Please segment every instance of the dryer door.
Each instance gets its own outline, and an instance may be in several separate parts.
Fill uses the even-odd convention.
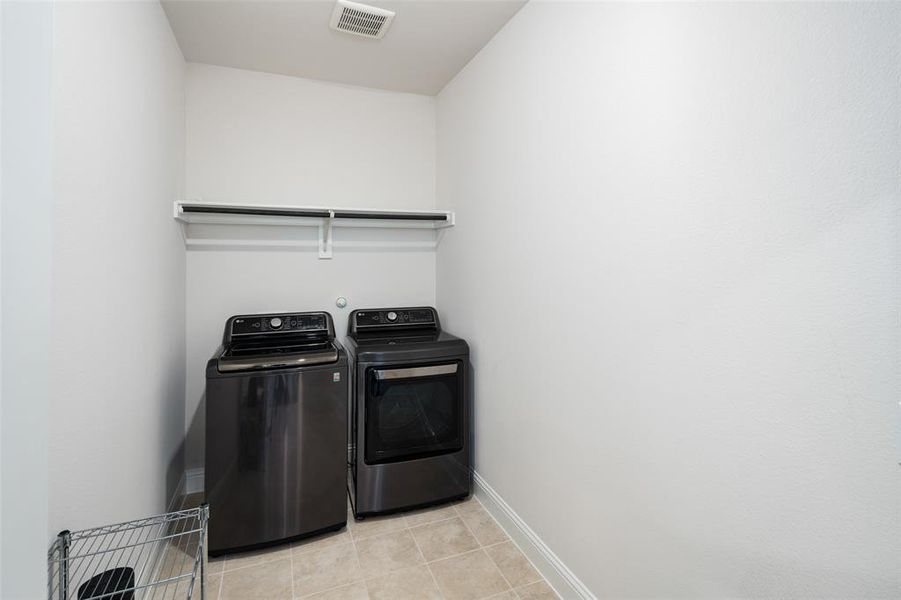
[[[428,365],[396,366],[389,368],[369,368],[367,372],[365,412],[365,463],[372,464],[402,461],[459,451],[463,445],[464,389],[463,364],[459,361]]]

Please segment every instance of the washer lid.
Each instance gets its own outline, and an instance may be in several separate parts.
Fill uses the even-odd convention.
[[[217,367],[220,372],[231,372],[253,370],[285,368],[332,363],[338,361],[338,349],[332,341],[294,339],[296,340],[283,340],[279,345],[254,343],[233,343],[223,351],[217,362]]]

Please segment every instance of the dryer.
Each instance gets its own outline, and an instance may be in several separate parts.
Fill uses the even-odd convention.
[[[440,503],[469,496],[472,488],[472,463],[469,347],[465,341],[442,330],[436,309],[429,307],[354,310],[350,315],[346,345],[351,369],[350,438],[348,487],[354,514],[358,518]]]

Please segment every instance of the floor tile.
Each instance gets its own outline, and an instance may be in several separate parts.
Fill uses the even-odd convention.
[[[416,527],[410,530],[427,562],[474,550],[480,546],[478,542],[461,519],[455,516],[454,518]]]
[[[454,504],[455,509],[461,516],[466,513],[483,509],[482,505],[474,496],[470,496],[469,498],[459,501]]]
[[[482,546],[486,546],[509,540],[507,536],[490,514],[482,508],[469,510],[461,513],[461,517],[470,529]]]
[[[457,516],[457,512],[452,504],[448,504],[404,513],[407,527],[414,527]]]
[[[225,556],[220,556],[222,557],[208,558],[206,568],[206,572],[210,575],[223,573],[223,568],[226,561]]]
[[[206,562],[206,600],[290,600],[294,598],[308,600],[548,600],[558,597],[475,497],[464,501],[383,517],[370,517],[363,521],[349,520],[348,528],[297,542],[257,551],[212,558]],[[189,563],[190,550],[171,543],[163,558],[163,568],[174,573]],[[183,506],[202,502],[202,493],[193,498],[183,498]],[[181,580],[176,591],[183,594],[188,583]],[[199,587],[195,587],[195,596],[199,596]]]
[[[164,547],[162,557],[158,564],[159,568],[156,575],[157,579],[164,579],[172,577],[176,577],[192,571],[195,559],[195,554],[197,547],[197,540],[196,536],[187,536],[185,539],[175,538],[168,541]],[[149,549],[148,546],[138,547],[138,551]]]
[[[434,575],[440,590],[446,600],[475,600],[487,597],[510,589],[497,567],[482,549],[430,563],[429,567]]]
[[[495,563],[508,582],[515,588],[542,580],[541,576],[528,560],[512,541],[502,543],[484,548],[486,552]]]
[[[369,600],[370,596],[368,593],[366,586],[362,581],[352,584],[335,588],[304,597],[304,600]]]
[[[262,564],[271,561],[287,559],[290,555],[290,544],[283,544],[256,551],[244,552],[226,555],[224,564],[222,568],[223,571],[229,571],[249,566]]]
[[[522,600],[559,600],[559,598],[552,588],[544,581],[540,581],[535,583],[522,587],[516,589],[517,596]]]
[[[231,571],[226,571],[223,575],[222,586],[220,600],[291,600],[292,596],[291,571],[291,561],[284,559],[250,566]]]
[[[297,553],[292,556],[294,575],[294,591],[296,596],[305,596],[362,580],[362,574],[353,544],[347,543],[324,548],[318,551]]]
[[[188,577],[169,582],[165,585],[160,585],[147,589],[146,593],[142,593],[141,597],[147,600],[162,599],[182,599],[187,598],[188,593],[191,588],[191,579]],[[206,600],[214,600],[218,597],[220,576],[216,576],[215,584],[210,583],[212,578],[207,577],[207,583]],[[194,580],[193,595],[194,598],[200,598],[200,591],[201,581],[199,576]],[[210,590],[211,585],[215,585],[214,591]]]
[[[295,555],[301,553],[318,550],[332,546],[352,542],[349,532],[346,528],[336,532],[332,532],[295,542],[292,546],[292,551]]]
[[[442,600],[431,573],[425,564],[396,571],[388,575],[366,581],[367,586],[371,600]]]
[[[351,519],[347,522],[352,536],[355,540],[359,540],[378,535],[399,530],[406,528],[406,522],[403,514],[396,514],[378,517],[368,517],[362,520]]]
[[[222,575],[211,575],[207,577],[206,588],[206,596],[204,600],[217,600],[219,599],[222,580]],[[195,589],[194,596],[199,598],[199,590]]]
[[[199,538],[195,535],[169,540],[154,576],[156,581],[174,578],[165,587],[153,590],[156,597],[186,597],[187,593],[191,586],[191,575],[194,571]],[[200,566],[197,565],[195,584],[196,597],[199,597],[200,579]],[[209,572],[206,579],[209,580]]]
[[[409,530],[403,530],[360,540],[355,544],[364,575],[367,579],[380,576],[394,571],[424,563],[425,561],[416,544]]]

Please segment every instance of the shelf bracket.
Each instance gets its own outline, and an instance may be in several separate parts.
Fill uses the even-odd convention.
[[[332,233],[333,231],[332,222],[334,218],[334,211],[329,210],[329,215],[319,226],[319,259],[331,259],[333,255],[332,252]]]

